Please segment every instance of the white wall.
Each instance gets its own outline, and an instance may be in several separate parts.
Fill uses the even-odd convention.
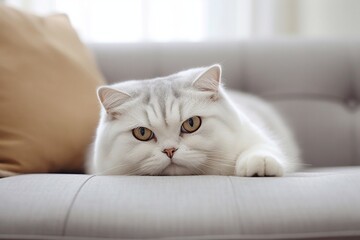
[[[298,35],[302,36],[321,37],[360,37],[360,0],[298,0]]]
[[[153,40],[164,39],[171,38],[178,41],[186,38],[178,36],[190,36],[188,40],[204,39],[208,40],[252,38],[293,37],[319,37],[323,38],[346,37],[351,38],[360,36],[360,0],[200,0],[196,1],[172,0],[155,0],[151,3],[147,0],[140,0],[145,4],[135,11],[131,6],[140,1],[96,0],[92,1],[81,0],[4,0],[9,4],[39,13],[48,13],[54,11],[63,11],[67,13],[75,26],[86,40],[91,41],[129,41],[135,39],[149,39]],[[129,14],[132,18],[125,17],[126,21],[114,20],[124,25],[117,24],[116,28],[112,27],[113,20],[110,13],[124,18],[125,14],[118,15],[117,8]],[[153,37],[131,37],[132,31],[143,31],[141,27],[136,27],[135,23],[139,21],[145,32],[140,34]],[[181,6],[190,5],[181,9],[190,9],[186,15],[174,5],[178,2]],[[158,36],[156,31],[150,34],[151,30],[165,25],[170,27],[162,28],[162,33]],[[150,29],[150,19],[159,19],[160,24],[152,24]],[[135,13],[141,14],[145,8],[147,13],[139,17]],[[171,28],[173,22],[177,23],[178,29]],[[201,4],[200,9],[196,9],[194,2]],[[166,10],[159,14],[161,9],[160,4]],[[150,11],[150,6],[153,6],[156,11]],[[178,28],[187,33],[182,35]],[[166,21],[161,20],[161,16],[165,16]],[[125,35],[126,29],[130,29]],[[78,7],[84,5],[88,7]],[[156,18],[149,17],[154,15]]]

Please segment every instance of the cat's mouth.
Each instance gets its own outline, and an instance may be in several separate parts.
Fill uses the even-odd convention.
[[[189,170],[185,167],[181,165],[177,164],[173,162],[170,162],[162,171],[160,174],[161,175],[186,175]]]
[[[163,171],[167,170],[165,169],[170,169],[180,167],[184,167],[180,165],[173,162],[170,162],[164,169]]]

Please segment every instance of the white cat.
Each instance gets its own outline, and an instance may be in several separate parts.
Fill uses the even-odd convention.
[[[218,64],[210,67],[192,69],[164,77],[147,80],[123,82],[109,86],[103,86],[98,89],[98,96],[103,108],[94,146],[91,166],[88,172],[95,174],[148,175],[195,175],[193,174],[252,176],[281,176],[287,171],[293,171],[298,161],[298,149],[289,129],[274,109],[262,100],[248,94],[231,92],[226,93],[221,84],[221,68]]]

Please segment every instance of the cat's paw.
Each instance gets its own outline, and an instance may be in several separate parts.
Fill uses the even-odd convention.
[[[253,154],[251,155],[247,155],[242,157],[240,156],[236,163],[235,175],[240,176],[246,177],[259,176],[261,177],[266,176],[274,176],[276,177],[284,175],[284,170],[279,160],[275,157],[271,155],[261,155]]]

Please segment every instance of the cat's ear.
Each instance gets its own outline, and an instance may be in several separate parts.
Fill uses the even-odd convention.
[[[97,93],[100,102],[108,114],[109,114],[113,113],[113,109],[121,105],[130,99],[131,97],[130,95],[126,93],[110,87],[104,86],[98,88]]]
[[[205,71],[199,75],[192,84],[193,86],[194,87],[201,91],[207,91],[211,92],[218,93],[219,88],[221,83],[221,76],[222,70],[220,65],[219,64],[215,64],[206,69]]]

